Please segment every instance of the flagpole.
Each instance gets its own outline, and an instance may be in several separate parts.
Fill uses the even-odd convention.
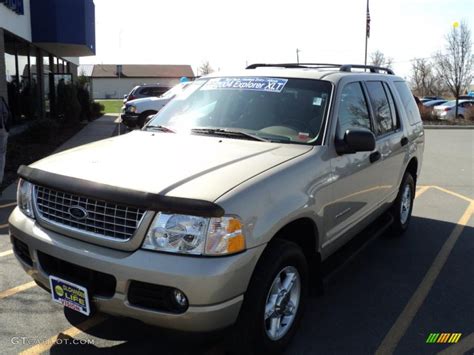
[[[368,39],[370,31],[370,21],[369,4],[369,0],[367,0],[366,19],[366,24],[365,43],[365,48],[364,65],[367,65],[367,55],[368,43]]]

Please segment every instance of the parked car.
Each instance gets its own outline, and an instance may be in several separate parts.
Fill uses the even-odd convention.
[[[139,128],[143,127],[148,117],[155,114],[171,100],[177,95],[182,92],[189,86],[190,82],[185,82],[178,84],[171,89],[167,91],[159,97],[152,97],[132,100],[126,103],[122,108],[122,116],[121,114],[122,121],[127,127],[132,128],[138,127]]]
[[[433,107],[434,106],[443,104],[447,102],[449,100],[443,99],[438,99],[434,100],[431,100],[423,103],[423,106],[427,108],[429,107]]]
[[[431,120],[436,118],[436,117],[433,112],[433,110],[434,106],[443,104],[444,103],[448,101],[446,100],[431,100],[424,103],[420,106],[419,107],[421,116],[423,120]]]
[[[320,280],[320,264],[385,212],[392,217],[391,233],[401,234],[408,228],[424,149],[424,130],[417,107],[407,83],[390,70],[371,66],[339,65],[295,64],[269,65],[259,64],[226,76],[215,74],[197,79],[177,98],[164,107],[143,129],[57,154],[19,169],[18,204],[8,220],[14,253],[24,269],[37,283],[50,292],[53,300],[86,315],[95,311],[133,318],[163,327],[196,332],[236,327],[226,336],[238,347],[250,344],[261,354],[282,350],[291,339],[303,314],[309,287]]]
[[[433,114],[439,119],[445,120],[450,119],[455,119],[455,114],[456,100],[448,101],[441,105],[434,106],[433,110]],[[457,117],[462,119],[466,117],[466,112],[474,106],[474,100],[467,100],[463,99],[458,101],[458,112]]]
[[[443,100],[447,101],[444,98],[436,96],[426,96],[421,99],[421,100],[423,103],[435,100]]]
[[[124,96],[123,104],[127,103],[126,102],[141,98],[158,97],[170,89],[169,87],[158,85],[160,84],[146,84],[142,85],[136,86],[130,91],[130,93]]]

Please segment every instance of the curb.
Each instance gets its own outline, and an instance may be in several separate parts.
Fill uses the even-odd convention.
[[[424,129],[474,129],[474,125],[464,125],[466,126],[460,125],[423,125]]]

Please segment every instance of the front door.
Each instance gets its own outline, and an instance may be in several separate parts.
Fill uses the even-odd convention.
[[[330,244],[356,224],[365,218],[371,211],[386,187],[376,168],[377,162],[371,158],[372,152],[358,152],[358,153],[335,156],[331,161],[333,176],[333,201],[325,208],[326,224],[326,239],[323,243],[323,247]],[[368,101],[361,82],[351,82],[344,86],[339,97],[338,130],[337,134],[341,139],[347,130],[353,128],[362,128],[374,131],[374,126],[370,117]]]

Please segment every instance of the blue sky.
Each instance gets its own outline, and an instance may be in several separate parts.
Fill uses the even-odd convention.
[[[366,0],[294,1],[267,0],[213,1],[209,0],[191,1],[180,0],[166,1],[136,0],[94,0],[96,7],[96,32],[97,56],[80,59],[82,63],[129,64],[191,64],[195,70],[203,60],[208,60],[215,69],[230,70],[244,67],[246,63],[259,62],[296,62],[296,48],[301,48],[300,61],[312,62],[363,63],[364,55]],[[394,59],[394,71],[403,76],[409,76],[412,59],[416,57],[429,57],[444,47],[444,37],[455,21],[466,21],[472,30],[474,23],[474,0],[400,0],[396,1],[370,0],[371,34],[369,42],[369,53],[377,49]]]

